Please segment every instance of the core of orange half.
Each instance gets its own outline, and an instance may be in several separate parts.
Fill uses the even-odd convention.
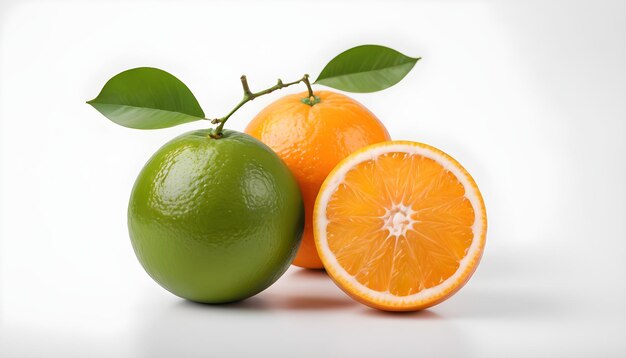
[[[485,206],[477,185],[468,172],[454,159],[440,150],[425,144],[406,141],[391,141],[368,146],[347,157],[334,168],[321,187],[314,209],[314,233],[317,250],[329,275],[341,289],[360,302],[382,310],[399,311],[418,310],[432,306],[450,297],[465,284],[476,269],[484,249],[487,225]]]

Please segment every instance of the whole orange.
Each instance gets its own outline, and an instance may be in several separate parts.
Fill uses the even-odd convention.
[[[314,243],[312,218],[316,197],[323,182],[334,167],[343,159],[355,151],[371,144],[391,140],[387,130],[374,114],[355,100],[339,93],[327,91],[314,91],[315,100],[313,105],[306,104],[308,93],[287,95],[272,103],[260,112],[248,125],[245,132],[262,141],[274,150],[283,160],[295,176],[301,191],[305,207],[305,224],[302,243],[293,264],[301,267],[318,269],[323,267]]]

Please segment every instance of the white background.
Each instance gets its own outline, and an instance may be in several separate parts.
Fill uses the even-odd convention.
[[[197,2],[187,1],[4,1],[0,1],[1,236],[0,247],[0,355],[4,357],[239,356],[302,357],[385,356],[407,352],[408,356],[545,357],[617,357],[626,355],[626,259],[626,3],[615,1],[386,1],[382,2],[352,1]],[[292,269],[270,289],[242,303],[215,307],[188,303],[164,291],[146,275],[133,254],[126,230],[126,206],[133,180],[145,161],[161,145],[178,134],[208,124],[196,123],[158,131],[136,131],[115,125],[83,102],[96,96],[105,81],[122,70],[139,66],[156,66],[175,74],[191,88],[210,117],[222,116],[240,99],[239,76],[246,73],[254,90],[271,86],[277,77],[292,81],[308,71],[315,78],[325,63],[342,50],[364,43],[382,44],[423,59],[399,85],[380,93],[352,95],[378,115],[394,138],[421,141],[435,145],[458,159],[474,176],[485,197],[489,218],[488,244],[481,265],[468,285],[451,299],[427,311],[407,314],[385,314],[355,303],[334,286],[324,274]],[[252,116],[281,93],[250,102],[227,123],[241,131]],[[282,94],[304,90],[288,88]]]

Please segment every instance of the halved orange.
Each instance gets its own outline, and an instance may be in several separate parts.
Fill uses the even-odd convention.
[[[324,181],[316,201],[314,213],[314,233],[317,250],[328,274],[342,290],[360,302],[382,310],[399,311],[418,310],[432,306],[450,297],[465,284],[476,269],[484,249],[487,225],[485,205],[477,185],[468,172],[454,159],[440,150],[425,144],[406,141],[391,141],[368,146],[352,154],[339,163]]]

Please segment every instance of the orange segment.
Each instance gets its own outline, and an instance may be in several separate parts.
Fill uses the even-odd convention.
[[[467,281],[476,268],[484,247],[486,232],[486,214],[483,200],[473,179],[458,162],[438,149],[421,143],[395,141],[371,145],[353,154],[338,164],[323,183],[315,205],[314,219],[315,243],[325,268],[339,287],[358,300],[373,307],[388,310],[414,310],[429,307],[450,297]]]

